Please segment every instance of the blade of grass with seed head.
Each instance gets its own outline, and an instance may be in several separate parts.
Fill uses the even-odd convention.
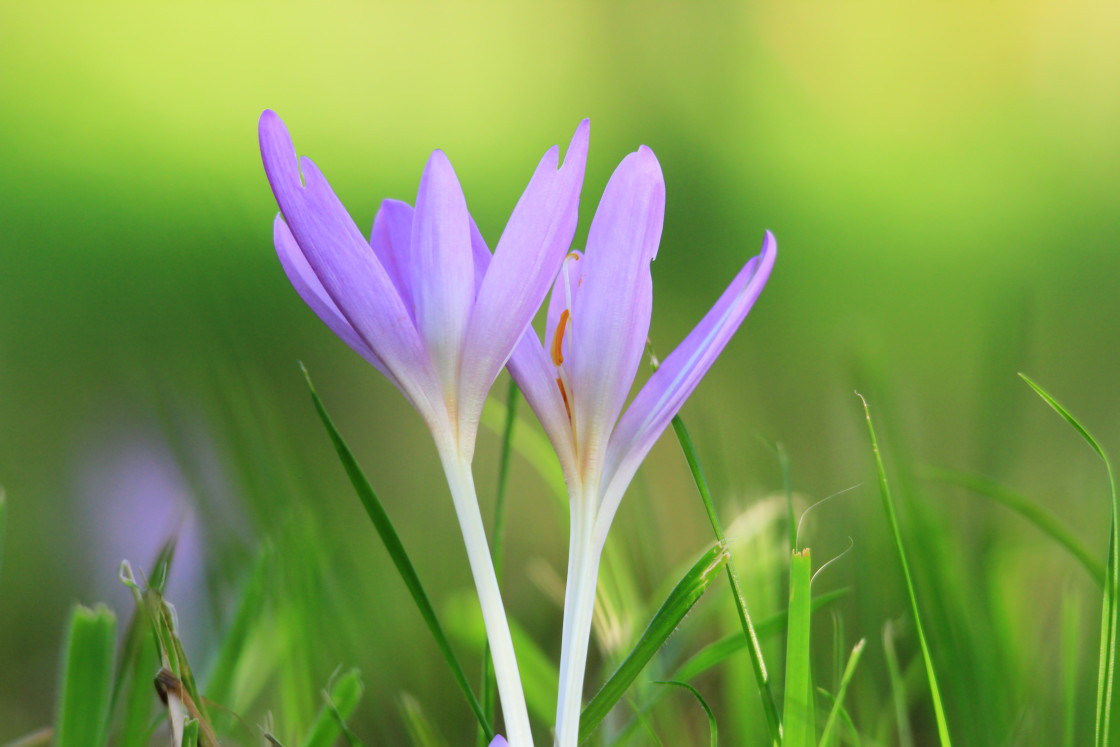
[[[947,720],[929,645],[925,634],[915,589],[906,554],[885,468],[867,401],[857,392],[862,403],[868,427],[871,445],[878,477],[881,498],[895,543],[906,586],[931,693],[940,744],[944,747],[950,747],[951,743]]]
[[[412,563],[388,515],[346,442],[339,433],[314,387],[306,368],[301,365],[302,370],[315,408],[323,424],[345,470],[381,540],[435,641],[456,682],[463,693],[483,730],[492,737],[495,733],[467,679],[463,669],[452,649]]]
[[[829,747],[833,742],[833,734],[838,722],[844,699],[849,685],[853,677],[865,646],[865,639],[861,639],[852,650],[842,675],[838,689],[823,730],[819,743],[821,747]]]
[[[594,696],[581,713],[578,742],[582,743],[587,739],[626,692],[631,684],[679,625],[685,616],[714,581],[722,567],[730,558],[724,543],[717,543],[700,558],[681,579],[663,603],[632,650],[598,693]]]
[[[766,718],[772,744],[777,745],[782,743],[782,726],[761,647],[746,605],[746,601],[733,563],[726,564],[726,572],[749,654],[757,686]],[[717,542],[724,543],[725,539],[721,523],[715,510],[713,498],[691,437],[679,415],[672,418],[672,424],[702,500]]]
[[[1117,642],[1120,588],[1120,556],[1118,552],[1120,541],[1120,500],[1111,463],[1105,451],[1083,425],[1062,405],[1040,386],[1024,374],[1020,373],[1020,377],[1077,432],[1103,462],[1108,476],[1111,502],[1111,515],[1108,558],[1104,584],[1095,727],[1095,744],[1099,747],[1115,744],[1112,735],[1112,708],[1117,662],[1116,646]]]
[[[787,638],[786,671],[783,711],[783,747],[812,747],[815,743],[815,723],[814,692],[812,683],[810,655],[811,613],[811,585],[812,569],[810,550],[806,548],[792,553],[790,571],[790,589]]]
[[[114,662],[116,619],[112,611],[102,604],[92,609],[79,605],[72,610],[63,659],[62,678],[56,716],[56,738],[54,744],[58,747],[84,747],[106,744],[108,736]]]

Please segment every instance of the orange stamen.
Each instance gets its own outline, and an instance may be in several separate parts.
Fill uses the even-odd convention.
[[[556,378],[556,382],[558,385],[569,420],[571,420],[571,411],[566,390],[561,378]]]
[[[565,309],[561,313],[553,339],[551,347],[551,356],[553,364],[559,367],[563,362],[562,343],[567,323],[570,317],[570,309]]]

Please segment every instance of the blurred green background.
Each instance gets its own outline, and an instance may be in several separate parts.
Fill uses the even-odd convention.
[[[338,664],[361,666],[367,686],[359,727],[373,744],[400,740],[399,693],[413,693],[454,745],[468,743],[472,722],[354,497],[310,405],[295,361],[304,361],[391,513],[440,605],[470,586],[450,502],[424,427],[392,387],[320,325],[287,284],[270,245],[275,205],[260,168],[255,126],[260,110],[273,107],[286,120],[299,150],[317,161],[362,228],[384,196],[412,201],[425,157],[436,146],[450,154],[482,231],[492,245],[542,152],[590,116],[592,137],[578,246],[612,168],[642,142],[659,155],[669,188],[664,238],[655,269],[654,345],[664,354],[689,330],[771,228],[781,247],[775,274],[754,311],[684,411],[729,522],[737,512],[782,488],[777,462],[759,436],[782,443],[791,456],[795,488],[808,502],[863,481],[865,486],[819,510],[808,537],[819,560],[856,546],[817,587],[856,586],[845,612],[848,634],[878,641],[883,621],[906,612],[897,576],[875,561],[887,546],[854,388],[868,395],[886,430],[886,451],[903,472],[927,464],[981,471],[1048,505],[1103,558],[1107,509],[1100,465],[1014,375],[1026,370],[1083,419],[1108,448],[1120,444],[1118,275],[1120,235],[1120,8],[1106,1],[637,3],[69,2],[0,6],[0,250],[0,480],[11,504],[0,585],[0,743],[50,722],[62,624],[71,603],[108,599],[128,614],[115,574],[121,557],[143,566],[175,525],[182,529],[178,607],[197,660],[205,663],[260,542],[268,540],[294,571],[276,585],[320,624],[296,650],[312,698]],[[907,499],[935,518],[964,575],[1000,568],[1004,628],[1045,664],[1055,622],[1048,606],[1069,586],[1086,589],[1086,620],[1099,602],[1072,561],[1016,518],[959,491],[913,481]],[[638,586],[649,592],[711,539],[675,443],[665,438],[639,475],[613,530],[632,544]],[[528,568],[563,570],[567,528],[533,469],[514,462],[507,606],[553,657],[559,646],[559,614]],[[493,492],[497,436],[484,432],[476,465],[484,497]],[[291,699],[281,693],[264,705],[282,722]],[[1025,692],[1004,720],[1041,706]]]

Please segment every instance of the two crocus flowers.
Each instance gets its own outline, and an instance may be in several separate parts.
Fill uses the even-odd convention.
[[[264,167],[281,211],[274,224],[274,239],[283,267],[300,296],[333,331],[392,382],[425,420],[436,444],[459,519],[493,655],[506,732],[513,747],[532,746],[531,731],[510,634],[474,488],[471,463],[483,401],[499,372],[506,364],[557,451],[571,498],[571,533],[555,737],[560,747],[575,747],[599,559],[614,514],[641,461],[735,332],[764,285],[777,255],[774,239],[767,233],[761,255],[751,259],[692,333],[672,352],[623,411],[644,352],[652,307],[650,264],[657,252],[664,212],[664,181],[655,155],[645,146],[626,157],[612,176],[596,212],[584,253],[571,251],[588,145],[588,122],[579,124],[561,164],[555,147],[546,152],[512,214],[492,255],[471,217],[454,171],[442,152],[434,151],[424,171],[414,207],[390,199],[383,202],[366,240],[312,161],[297,158],[285,126],[270,110],[259,121]],[[544,345],[529,325],[551,287]]]

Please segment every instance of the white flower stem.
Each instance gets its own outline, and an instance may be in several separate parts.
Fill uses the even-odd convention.
[[[462,458],[454,449],[441,449],[441,459],[453,498],[480,604],[491,652],[504,720],[505,732],[510,747],[532,747],[533,741],[527,709],[510,632],[478,502],[469,459]]]
[[[577,500],[573,495],[572,506],[573,510],[570,542],[568,574],[566,583],[560,667],[560,677],[556,721],[556,747],[577,747],[585,672],[595,603],[597,579],[600,560],[600,549],[593,542],[590,522],[583,521],[582,513],[594,513],[577,507]]]

